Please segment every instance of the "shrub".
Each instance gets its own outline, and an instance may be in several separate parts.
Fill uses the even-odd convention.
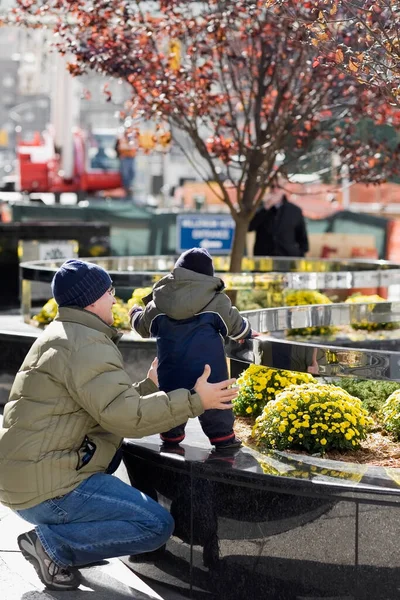
[[[371,412],[378,413],[381,409],[383,404],[390,395],[396,390],[400,388],[400,383],[392,381],[367,380],[343,377],[333,383],[345,390],[351,395],[360,399],[364,408]]]
[[[382,419],[384,428],[388,431],[392,433],[398,441],[400,438],[400,388],[391,394],[383,405],[381,411],[380,415]]]
[[[379,330],[390,330],[397,329],[400,324],[397,322],[387,322],[375,323],[364,320],[352,324],[351,327],[356,330],[378,331]],[[382,297],[378,295],[363,295],[358,293],[352,295],[347,298],[346,303],[371,303],[370,308],[372,311],[375,307],[376,303],[387,301]]]
[[[284,295],[284,301],[286,306],[293,306],[315,304],[331,304],[331,301],[326,295],[314,290],[287,290]]]
[[[280,450],[291,449],[304,449],[311,453],[322,453],[333,449],[346,450],[358,448],[361,441],[366,438],[367,433],[373,422],[359,400],[337,386],[313,383],[296,386],[291,386],[277,395],[275,400],[268,403],[264,408],[262,415],[257,418],[253,430],[253,435],[258,445]]]
[[[37,322],[38,324],[43,326],[48,324],[53,321],[56,315],[58,310],[58,306],[54,298],[47,301],[37,315],[33,316],[33,320]]]
[[[279,307],[283,305],[283,296],[281,287],[282,287],[280,283],[274,283],[269,286],[267,290],[265,289],[239,290],[237,291],[236,306],[240,311],[274,307]]]
[[[252,364],[241,374],[237,381],[239,388],[239,394],[233,402],[235,415],[256,417],[261,414],[263,408],[267,403],[275,398],[275,395],[290,385],[316,381],[313,376],[308,373],[301,373],[285,370],[279,370]]]
[[[122,300],[116,298],[117,303],[113,305],[112,310],[114,318],[113,326],[120,329],[130,329],[130,325],[127,307]],[[44,305],[37,315],[32,318],[41,326],[47,325],[54,320],[58,310],[58,306],[53,297]]]
[[[116,303],[113,305],[112,310],[114,318],[113,326],[119,329],[129,330],[131,328],[130,323],[127,306],[120,298],[116,298]]]
[[[128,300],[127,305],[128,311],[134,304],[144,307],[144,304],[143,299],[147,296],[152,292],[152,288],[151,287],[147,287],[145,288],[137,288],[133,290],[131,298]]]
[[[332,304],[331,300],[325,295],[317,291],[307,290],[287,290],[284,295],[284,304],[288,306],[294,306],[316,304]],[[288,330],[288,335],[299,335],[303,336],[320,335],[330,335],[334,333],[336,329],[331,326],[318,326],[314,327],[310,327],[293,329]]]

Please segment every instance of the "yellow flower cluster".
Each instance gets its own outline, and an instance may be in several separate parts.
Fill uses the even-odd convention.
[[[116,297],[116,302],[112,309],[114,320],[113,326],[119,329],[126,330],[130,330],[130,322],[128,314],[129,309],[135,304],[144,307],[143,298],[150,294],[153,288],[136,288],[133,292],[131,297],[127,303]],[[58,308],[56,301],[52,298],[44,305],[37,315],[32,318],[39,326],[44,326],[50,323],[56,316]]]
[[[387,399],[383,405],[381,410],[380,415],[384,428],[388,431],[392,433],[397,440],[400,440],[400,389],[393,392]]]
[[[136,288],[133,292],[131,298],[125,303],[120,299],[116,297],[116,303],[113,307],[114,322],[113,326],[119,329],[125,330],[129,330],[131,329],[129,316],[128,312],[130,308],[134,305],[138,305],[144,307],[143,299],[151,293],[152,289],[153,288],[148,287],[144,288]]]
[[[33,320],[39,325],[43,326],[48,324],[54,319],[56,315],[58,310],[58,306],[54,298],[47,301],[37,315],[33,316]]]
[[[145,288],[136,288],[133,292],[131,298],[128,300],[127,305],[128,310],[134,305],[136,304],[140,306],[144,307],[144,304],[143,299],[147,296],[152,292],[152,288],[151,287],[147,287]]]
[[[310,383],[297,386],[291,386],[277,395],[275,400],[268,403],[264,408],[262,415],[257,418],[253,430],[253,435],[258,445],[281,450],[292,448],[305,449],[312,453],[319,452],[323,454],[326,450],[335,449],[343,450],[357,448],[362,440],[366,438],[367,433],[373,422],[368,413],[362,406],[360,400],[352,396],[337,386],[326,384]]]
[[[399,328],[400,324],[397,322],[389,322],[375,323],[365,320],[352,324],[352,328],[356,330],[378,331],[381,330],[391,330]],[[369,309],[372,310],[375,308],[376,303],[381,302],[386,300],[378,295],[363,295],[358,293],[348,297],[345,302],[348,303],[370,303]]]
[[[285,305],[289,306],[293,306],[315,304],[332,304],[331,300],[325,295],[317,291],[313,290],[287,290],[284,295],[284,299]]]
[[[233,401],[235,414],[242,416],[248,416],[255,417],[261,414],[263,408],[267,403],[275,398],[277,394],[287,387],[293,385],[316,381],[310,373],[302,373],[285,370],[279,370],[252,364],[245,370],[237,380],[239,391],[238,397]]]
[[[331,300],[325,295],[317,291],[311,290],[287,290],[284,295],[284,304],[288,306],[294,306],[316,304],[332,304]],[[320,326],[318,327],[311,327],[294,329],[288,330],[288,335],[314,336],[317,335],[330,335],[335,332],[335,328],[328,326]]]
[[[112,306],[112,311],[114,319],[113,326],[119,329],[128,330],[131,328],[130,323],[128,312],[126,305],[120,298],[116,298],[116,303]]]

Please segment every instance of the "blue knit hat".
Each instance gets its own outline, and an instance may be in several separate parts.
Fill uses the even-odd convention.
[[[51,286],[54,298],[60,307],[73,306],[84,308],[97,301],[112,285],[112,281],[109,274],[101,267],[95,264],[75,259],[69,259],[59,268],[53,278]]]
[[[214,276],[214,271],[212,258],[208,251],[203,248],[196,247],[182,253],[175,264],[175,268],[180,267],[210,276]]]

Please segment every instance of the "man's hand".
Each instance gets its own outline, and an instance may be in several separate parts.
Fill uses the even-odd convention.
[[[238,389],[227,388],[237,382],[234,378],[217,383],[208,383],[208,379],[212,370],[209,365],[205,365],[203,374],[198,378],[194,387],[194,390],[200,395],[203,406],[205,410],[216,409],[226,410],[232,407],[231,401],[238,396]]]
[[[155,357],[151,364],[151,366],[147,374],[147,378],[151,379],[155,384],[158,388],[159,385],[158,380],[157,370],[158,366],[158,359],[156,358]]]

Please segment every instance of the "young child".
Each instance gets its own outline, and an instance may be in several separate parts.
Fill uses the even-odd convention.
[[[207,250],[200,248],[193,248],[181,254],[176,262],[173,271],[154,285],[151,299],[144,309],[134,306],[130,312],[132,328],[143,337],[153,337],[157,339],[158,362],[158,377],[160,390],[167,392],[181,386],[191,389],[203,371],[206,363],[211,367],[210,383],[216,383],[228,378],[223,338],[227,336],[237,340],[251,337],[253,333],[247,320],[240,315],[236,307],[233,307],[227,295],[223,293],[224,283],[220,278],[215,277],[212,259]],[[232,410],[213,410],[206,410],[199,418],[203,430],[216,449],[240,447],[241,443],[233,431],[234,416]],[[185,423],[161,434],[161,438],[166,445],[178,445],[185,437]]]

